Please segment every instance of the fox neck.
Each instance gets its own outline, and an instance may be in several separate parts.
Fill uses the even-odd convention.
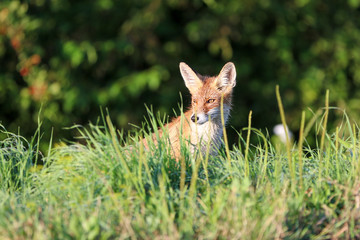
[[[191,132],[191,142],[195,150],[200,143],[201,153],[205,154],[208,146],[210,143],[210,156],[217,152],[218,149],[222,143],[223,139],[223,123],[221,118],[221,114],[217,114],[214,118],[202,124],[196,124],[190,120]],[[223,112],[224,120],[224,124],[226,125],[230,115],[230,105],[224,104]]]

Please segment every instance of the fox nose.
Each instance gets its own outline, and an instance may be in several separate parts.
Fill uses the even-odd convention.
[[[191,119],[195,124],[195,115],[193,115],[192,114]],[[196,121],[200,120],[199,119],[199,117],[196,117]]]

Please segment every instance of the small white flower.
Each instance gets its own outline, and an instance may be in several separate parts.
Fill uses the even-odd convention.
[[[286,143],[286,138],[285,129],[283,125],[284,124],[277,124],[273,129],[274,134],[280,138],[280,140],[284,143]],[[290,141],[293,137],[293,133],[291,132],[287,126],[286,126],[289,138]]]

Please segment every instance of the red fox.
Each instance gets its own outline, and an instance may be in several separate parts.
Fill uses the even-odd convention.
[[[223,132],[223,127],[221,117],[221,99],[223,94],[223,112],[225,125],[230,115],[232,96],[232,91],[236,84],[236,70],[234,65],[231,61],[224,65],[218,76],[213,77],[203,76],[194,72],[186,63],[182,62],[179,65],[181,74],[186,86],[190,91],[192,98],[192,103],[190,109],[183,114],[183,120],[181,116],[176,118],[164,127],[168,133],[168,139],[171,146],[173,156],[179,161],[181,154],[180,148],[181,144],[180,135],[184,140],[189,142],[191,148],[191,152],[195,153],[198,148],[204,156],[209,145],[210,147],[209,155],[215,155],[218,151],[218,149],[222,142]],[[142,142],[148,150],[148,143],[145,138]],[[162,130],[158,130],[161,137],[163,134]],[[152,137],[156,143],[156,137],[154,134]]]

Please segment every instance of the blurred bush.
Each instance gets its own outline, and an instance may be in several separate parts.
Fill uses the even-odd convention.
[[[49,0],[7,1],[0,2],[0,120],[10,131],[16,131],[19,126],[21,133],[28,136],[35,132],[39,110],[42,105],[43,130],[49,132],[53,126],[55,139],[70,137],[69,132],[61,129],[75,123],[82,124],[96,120],[100,113],[100,106],[108,108],[118,127],[129,128],[128,122],[140,124],[145,112],[144,103],[171,115],[180,100],[179,91],[183,93],[185,104],[189,95],[181,79],[178,69],[178,63],[183,60],[200,73],[216,75],[226,61],[234,61],[238,75],[231,124],[238,128],[245,126],[249,110],[253,109],[253,127],[270,128],[280,121],[274,91],[276,83],[280,85],[290,129],[298,129],[301,111],[307,107],[316,109],[324,105],[324,90],[330,89],[331,104],[345,109],[357,121],[360,116],[360,44],[359,0],[336,1],[304,0],[289,1],[249,0],[216,1],[212,0],[155,0],[151,1],[139,0]],[[312,117],[308,111],[307,118]]]

